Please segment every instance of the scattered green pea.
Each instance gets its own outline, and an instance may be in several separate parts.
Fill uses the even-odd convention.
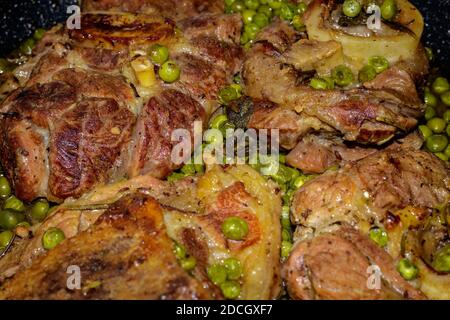
[[[14,237],[14,232],[10,230],[7,230],[0,233],[0,251],[2,251],[13,241]]]
[[[450,110],[446,110],[443,114],[443,119],[448,123],[450,123]]]
[[[422,135],[423,139],[425,140],[430,137],[433,133],[429,127],[425,125],[419,125],[419,130]]]
[[[11,194],[11,187],[7,178],[3,176],[0,176],[0,198],[4,199],[9,197]]]
[[[190,256],[186,258],[180,260],[180,264],[183,269],[187,271],[190,271],[194,269],[196,265],[197,262],[195,258],[196,257]]]
[[[3,208],[6,209],[11,209],[16,211],[21,212],[25,211],[26,208],[23,202],[19,199],[13,195],[11,195],[5,202]]]
[[[381,247],[383,247],[387,245],[388,241],[388,235],[386,231],[381,228],[375,227],[370,230],[369,233],[370,238],[375,242]]]
[[[31,209],[30,214],[33,220],[35,220],[39,222],[43,221],[47,215],[50,207],[48,201],[45,199],[38,199],[33,205]]]
[[[239,297],[241,291],[240,284],[236,281],[224,281],[220,286],[222,292],[225,298],[230,299],[235,299]]]
[[[268,0],[268,3],[269,7],[275,10],[278,9],[280,9],[283,3],[283,0]]]
[[[222,224],[221,229],[223,233],[228,239],[235,240],[237,241],[242,240],[247,236],[249,229],[247,222],[243,219],[239,217],[235,216],[234,217],[230,217],[226,218]]]
[[[212,265],[207,268],[207,273],[208,277],[214,284],[219,285],[225,282],[227,278],[227,270],[224,265],[216,263]]]
[[[294,12],[289,4],[285,3],[280,8],[280,16],[283,20],[290,21],[292,20],[294,16]]]
[[[33,48],[35,45],[35,40],[32,38],[28,38],[30,39],[27,39],[20,45],[19,50],[22,54],[27,55],[31,55]]]
[[[361,4],[356,0],[345,0],[343,4],[343,11],[344,15],[345,15],[352,18],[357,16],[360,14],[361,10]]]
[[[440,272],[444,272],[446,273],[450,272],[450,245],[447,245],[441,249],[437,252],[433,261],[433,267],[436,271]]]
[[[25,215],[20,212],[15,211],[10,209],[6,209],[1,211],[0,212],[0,227],[3,229],[7,230],[11,230],[15,228],[17,224],[25,220]]]
[[[416,278],[418,274],[418,269],[412,262],[405,258],[405,259],[400,260],[397,266],[397,269],[400,274],[404,279],[408,280],[412,280]]]
[[[371,56],[373,57],[369,58],[368,65],[373,66],[376,71],[378,74],[381,73],[389,68],[389,63],[387,59],[381,56]]]
[[[299,15],[303,15],[306,11],[308,7],[305,2],[300,2],[299,4],[298,2],[297,8],[297,12]]]
[[[445,129],[446,125],[446,121],[445,120],[441,118],[436,117],[427,121],[427,126],[435,133],[442,133]]]
[[[51,227],[46,231],[45,232],[42,238],[42,244],[44,248],[44,249],[48,250],[52,249],[62,242],[65,238],[64,232],[60,229],[55,227]]]
[[[167,61],[160,67],[158,72],[160,77],[163,81],[168,83],[172,83],[178,80],[180,76],[181,71],[177,64],[175,62],[171,61]]]
[[[255,10],[259,7],[260,4],[258,0],[245,0],[244,3],[246,7],[250,9]]]
[[[344,87],[349,85],[353,82],[354,78],[353,73],[350,68],[344,65],[339,65],[332,70],[332,77],[335,83],[339,86]]]
[[[441,100],[446,106],[450,106],[450,91],[448,91],[444,92],[441,96]]]
[[[290,231],[286,229],[283,229],[282,232],[282,240],[285,241],[291,242],[292,240],[292,236]]]
[[[449,158],[448,157],[445,153],[441,152],[438,152],[434,154],[435,156],[444,161],[448,161]]]
[[[397,12],[397,8],[395,0],[384,0],[380,8],[382,18],[386,20],[391,20],[396,16]]]
[[[34,40],[38,41],[42,39],[46,32],[46,30],[42,28],[37,28],[39,29],[36,29],[33,35]]]
[[[427,91],[424,95],[424,101],[426,105],[432,107],[436,107],[438,103],[438,101],[437,97],[433,94],[431,92]]]
[[[265,15],[269,18],[273,17],[272,16],[272,9],[267,5],[263,5],[258,8],[258,13],[261,13]]]
[[[450,158],[450,144],[449,144],[444,151],[445,156],[448,158]]]
[[[186,250],[184,246],[180,244],[175,242],[174,245],[174,253],[178,260],[179,259],[184,259],[186,256]]]
[[[253,22],[253,19],[256,14],[257,13],[253,10],[247,9],[241,13],[243,22],[246,24]]]
[[[235,1],[231,6],[231,10],[232,8],[233,12],[243,12],[241,11],[245,10],[245,6],[243,2],[239,0]]]
[[[156,64],[161,65],[168,60],[169,56],[169,51],[167,47],[158,44],[154,44],[150,49],[149,55],[152,62]]]
[[[281,246],[281,257],[283,258],[287,258],[289,255],[292,249],[293,245],[291,242],[287,241],[282,241]]]
[[[327,81],[321,78],[312,78],[309,85],[314,89],[319,90],[326,90],[328,89],[328,85]]]
[[[450,90],[450,85],[447,79],[442,77],[437,77],[434,81],[432,85],[432,88],[434,92],[440,95],[444,93],[445,92]]]
[[[253,18],[253,22],[260,28],[263,28],[269,24],[269,19],[265,14],[261,13],[257,13]]]
[[[242,268],[241,263],[238,259],[232,258],[228,258],[224,260],[223,264],[226,269],[227,273],[227,279],[232,280],[237,280],[241,277],[242,273]]]
[[[305,27],[302,16],[300,15],[295,15],[292,20],[292,25],[296,31],[302,31],[306,28]]]
[[[363,67],[359,72],[358,78],[361,83],[362,83],[373,80],[376,77],[377,73],[374,67],[369,65],[367,65]]]
[[[428,150],[434,153],[443,151],[446,147],[448,144],[448,138],[444,135],[440,134],[436,134],[431,136],[426,140],[426,146]]]
[[[436,113],[436,111],[433,107],[429,107],[429,106],[425,108],[425,111],[424,116],[426,120],[429,120],[435,117]]]

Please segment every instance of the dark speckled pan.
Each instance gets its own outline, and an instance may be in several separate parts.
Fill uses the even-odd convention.
[[[0,55],[5,55],[17,46],[24,39],[31,35],[35,28],[39,27],[43,27],[47,28],[57,22],[63,21],[66,16],[66,9],[68,5],[77,3],[77,0],[0,0]],[[426,24],[424,39],[426,45],[432,47],[435,51],[440,65],[450,74],[450,0],[411,0],[421,11],[425,18]]]

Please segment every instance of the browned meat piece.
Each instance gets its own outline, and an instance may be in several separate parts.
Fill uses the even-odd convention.
[[[205,299],[212,298],[211,293],[198,281],[181,268],[173,252],[173,242],[167,235],[160,206],[153,198],[139,195],[124,198],[113,205],[99,218],[91,228],[66,241],[40,258],[29,268],[19,273],[12,279],[3,285],[0,293],[1,299]],[[72,265],[79,266],[81,273],[81,290],[71,290],[67,288],[68,277],[67,268]]]
[[[100,10],[106,10],[122,12],[147,13],[151,14],[156,13],[161,14],[166,17],[172,18],[177,20],[182,18],[195,16],[202,13],[222,13],[224,10],[224,2],[221,0],[168,0],[164,1],[156,0],[129,0],[125,1],[121,0],[85,0],[83,4],[85,11]]]
[[[352,161],[357,161],[370,155],[377,151],[376,149],[368,148],[362,148],[357,146],[353,147],[348,147],[335,137],[323,135],[312,135],[312,134],[303,138],[296,146],[286,157],[286,163],[307,173],[322,173],[331,167],[339,164],[343,165],[347,162]]]
[[[186,129],[190,131],[193,140],[193,125],[194,121],[205,121],[205,112],[199,103],[188,95],[175,90],[168,89],[162,92],[156,97],[152,97],[147,104],[143,107],[136,126],[133,140],[132,153],[129,169],[129,176],[151,173],[154,177],[163,178],[179,166],[171,162],[171,154],[173,146],[178,142],[171,140],[172,131],[178,129]],[[183,155],[188,158],[191,155]],[[178,107],[182,105],[182,110]]]
[[[380,90],[355,89],[351,90],[315,90],[303,85],[297,85],[297,71],[280,61],[281,54],[271,43],[261,43],[255,45],[252,50],[248,53],[243,72],[247,94],[256,99],[267,99],[278,104],[282,107],[291,109],[298,113],[302,113],[316,118],[335,129],[345,140],[369,143],[381,144],[392,138],[399,131],[410,131],[417,123],[416,117],[420,115],[421,105],[406,103],[392,93]]]
[[[288,260],[285,264],[283,272],[291,298],[304,300],[317,299],[404,299],[424,299],[424,295],[404,280],[396,270],[394,261],[387,253],[368,238],[352,228],[344,227],[334,233],[321,235],[309,241],[301,242],[295,246]],[[369,278],[374,271],[368,272],[370,266],[377,266],[380,271],[380,288],[371,287],[377,283],[371,283]]]
[[[449,201],[450,191],[450,172],[446,164],[428,152],[417,150],[407,146],[393,147],[376,153],[336,171],[325,173],[306,184],[295,193],[292,205],[292,217],[293,223],[319,230],[338,222],[346,222],[352,225],[367,222],[388,223],[390,214],[409,206],[421,208],[434,208]]]
[[[208,115],[218,106],[217,92],[229,83],[241,64],[242,50],[239,45],[241,22],[237,15],[210,15],[185,18],[181,24],[184,31],[176,32],[174,22],[157,15],[107,14],[84,14],[82,30],[67,30],[56,28],[38,45],[33,58],[22,69],[21,81],[23,85],[3,101],[0,107],[1,115],[0,143],[7,152],[1,155],[2,164],[14,186],[17,196],[28,201],[42,196],[58,202],[68,197],[77,197],[99,184],[108,183],[142,174],[163,178],[180,165],[172,163],[171,155],[172,147],[171,134],[174,129],[193,129],[193,121],[200,120],[206,123]],[[138,54],[145,58],[145,53],[153,43],[165,44],[169,49],[171,58],[181,67],[181,78],[173,84],[167,84],[157,77],[151,87],[142,87],[131,65]],[[34,159],[33,167],[26,164]]]
[[[97,184],[108,182],[109,173],[113,166],[121,165],[117,163],[122,151],[129,141],[134,120],[134,116],[126,107],[120,106],[115,100],[109,99],[92,98],[85,100],[65,114],[63,118],[55,123],[51,133],[49,160],[51,164],[49,182],[50,193],[60,200],[70,196],[79,196]]]

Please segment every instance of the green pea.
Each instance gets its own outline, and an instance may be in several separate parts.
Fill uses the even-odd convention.
[[[420,133],[421,133],[424,140],[425,140],[430,137],[433,133],[429,127],[425,125],[420,125],[419,128]]]
[[[356,0],[345,0],[343,4],[343,12],[345,16],[352,17],[352,18],[358,16],[361,11],[361,4]]]
[[[11,230],[7,230],[0,233],[0,250],[3,251],[13,240],[15,235],[14,232],[10,231]]]
[[[291,200],[293,195],[295,191],[295,190],[290,189],[282,196],[283,204],[288,205],[290,205]]]
[[[238,259],[232,258],[228,258],[224,260],[223,264],[226,269],[227,273],[227,279],[232,280],[237,280],[241,277],[242,273],[242,268],[241,263]]]
[[[48,213],[49,209],[49,204],[47,200],[45,199],[40,199],[34,203],[31,209],[31,210],[30,214],[33,219],[40,222],[44,220],[46,217]]]
[[[252,22],[254,17],[256,13],[254,10],[251,10],[247,9],[242,12],[242,18],[244,23],[247,24]]]
[[[238,0],[234,2],[231,7],[234,13],[235,12],[243,12],[241,11],[245,10],[245,6],[243,2],[239,0]]]
[[[236,241],[242,240],[247,236],[249,229],[247,222],[243,219],[239,217],[233,216],[235,217],[230,217],[226,218],[222,224],[221,229],[224,235],[229,239],[234,240],[238,240]]]
[[[433,267],[436,271],[440,272],[444,272],[446,273],[450,272],[450,245],[447,245],[441,249],[437,252],[433,261]]]
[[[445,92],[450,90],[450,85],[447,79],[443,77],[437,77],[434,81],[432,85],[432,88],[434,92],[440,95],[444,93]]]
[[[444,92],[441,96],[441,100],[446,106],[450,106],[450,91],[448,91]]]
[[[450,145],[449,143],[444,151],[445,156],[447,156],[447,158],[450,158]]]
[[[327,81],[321,78],[312,78],[309,85],[314,89],[319,90],[324,90],[328,89],[328,85]]]
[[[280,16],[283,20],[290,21],[292,20],[294,16],[294,12],[288,4],[283,4],[280,8]]]
[[[10,209],[6,209],[1,211],[0,212],[0,227],[6,230],[11,230],[15,228],[17,224],[25,220],[25,216],[21,213]]]
[[[265,14],[261,13],[257,13],[253,18],[253,21],[259,28],[263,28],[269,24],[269,19]]]
[[[240,44],[243,45],[247,44],[250,40],[247,33],[242,33],[244,34],[241,34],[240,40]]]
[[[175,62],[171,61],[167,61],[160,67],[159,72],[158,71],[160,77],[163,81],[168,83],[172,83],[178,80],[180,76],[181,71],[177,64]]]
[[[260,4],[262,5],[266,5],[268,2],[268,0],[259,0]]]
[[[30,39],[27,39],[20,45],[19,50],[22,54],[27,55],[31,55],[33,48],[35,45],[35,40],[32,38],[28,38]]]
[[[369,233],[370,238],[375,242],[381,247],[383,247],[387,245],[388,241],[388,235],[386,231],[381,228],[375,227],[370,230]]]
[[[258,8],[258,13],[261,13],[265,15],[269,18],[273,17],[272,16],[272,9],[267,5],[263,5]]]
[[[332,77],[335,83],[339,86],[343,87],[347,86],[353,82],[354,78],[353,73],[350,68],[344,65],[339,65],[332,70]]]
[[[282,232],[282,240],[285,241],[291,242],[292,240],[292,236],[290,231],[286,229],[283,229]]]
[[[207,268],[207,273],[208,277],[215,285],[219,285],[225,282],[227,277],[227,270],[224,265],[220,264],[213,264]]]
[[[2,199],[8,198],[11,194],[11,187],[7,178],[3,176],[1,176],[0,179],[0,198],[4,198]]]
[[[278,9],[280,9],[283,4],[283,1],[281,0],[268,0],[268,4],[270,7],[271,8],[275,10]]]
[[[42,244],[44,248],[44,249],[48,250],[52,249],[62,242],[65,238],[65,236],[64,232],[60,229],[55,227],[51,227],[46,231],[45,232],[42,238]]]
[[[238,282],[234,281],[226,281],[220,285],[221,290],[225,298],[230,299],[235,299],[239,297],[241,290],[240,285]]]
[[[287,258],[289,255],[292,249],[293,245],[291,242],[287,241],[282,241],[281,246],[281,257],[283,258]]]
[[[376,77],[377,73],[374,67],[369,65],[367,65],[363,67],[359,72],[358,78],[361,83],[362,83],[373,80]]]
[[[446,154],[442,152],[438,152],[438,153],[433,154],[440,159],[444,161],[448,161],[448,158]]]
[[[186,256],[186,250],[184,246],[180,244],[175,242],[174,245],[174,252],[177,259],[184,259]]]
[[[308,7],[305,2],[300,2],[297,6],[297,12],[299,15],[303,15],[306,11]]]
[[[438,103],[438,100],[435,95],[428,91],[424,93],[424,101],[427,106],[436,107]]]
[[[389,68],[389,63],[387,59],[381,56],[374,56],[370,58],[369,57],[368,65],[373,66],[377,73],[381,73]]]
[[[395,16],[397,13],[397,8],[395,0],[384,0],[382,4],[380,9],[382,18],[386,20],[392,20]]]
[[[37,41],[41,40],[45,34],[46,32],[46,30],[42,28],[37,28],[39,29],[36,29],[33,35],[33,38]]]
[[[226,6],[230,6],[236,1],[234,0],[225,0],[225,4]]]
[[[443,151],[446,147],[448,144],[448,138],[444,135],[438,134],[437,134],[430,136],[426,141],[426,148],[430,151],[434,153]]]
[[[427,120],[429,120],[435,117],[436,113],[435,109],[431,107],[430,108],[429,106],[425,108],[424,118]]]
[[[442,133],[445,129],[446,125],[446,121],[444,119],[435,117],[427,121],[427,126],[435,133]]]
[[[180,264],[183,269],[187,271],[190,271],[194,269],[197,263],[195,257],[191,256],[188,257],[180,260]]]
[[[154,44],[150,49],[149,55],[152,62],[156,64],[161,65],[168,60],[169,56],[169,51],[167,47],[158,44]]]
[[[187,163],[181,168],[181,172],[187,176],[190,176],[195,175],[196,171],[193,163]]]
[[[254,10],[256,10],[259,6],[260,4],[258,0],[245,0],[244,3],[245,4],[247,8]]]
[[[305,27],[302,16],[300,15],[295,15],[292,20],[292,25],[296,31],[302,31],[306,28]]]
[[[182,179],[186,177],[186,174],[177,172],[175,172],[171,173],[167,178],[167,181],[170,182],[174,182]]]
[[[434,60],[434,54],[432,48],[428,47],[425,47],[425,53],[427,57],[427,58],[430,62]]]
[[[448,110],[444,112],[443,115],[443,119],[448,123],[450,123],[450,110]]]
[[[26,208],[23,202],[19,199],[13,195],[12,194],[5,202],[3,208],[6,209],[11,209],[16,211],[21,212],[25,211]]]
[[[222,88],[219,92],[219,99],[222,104],[227,104],[230,102],[239,98],[239,93],[236,89],[236,88],[230,86],[226,86],[228,87]]]
[[[217,116],[212,120],[210,127],[215,129],[219,129],[224,123],[228,121],[228,119],[227,115],[223,114],[221,114]]]
[[[254,23],[247,23],[244,28],[245,32],[249,34],[249,36],[253,34],[254,36],[258,32],[260,28]]]
[[[412,262],[405,258],[401,260],[400,260],[397,266],[397,269],[400,274],[404,279],[408,280],[412,280],[416,278],[418,274],[418,269]]]
[[[9,63],[6,59],[2,58],[0,58],[0,75],[7,72],[9,69]]]
[[[291,227],[290,214],[290,210],[289,206],[284,206],[282,207],[281,216],[281,223],[282,227],[286,229],[290,229]]]

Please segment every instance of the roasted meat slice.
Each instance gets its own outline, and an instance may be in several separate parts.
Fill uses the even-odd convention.
[[[248,53],[244,65],[243,73],[246,86],[246,93],[250,96],[257,99],[268,99],[283,108],[287,108],[300,114],[315,117],[334,129],[346,140],[364,143],[381,144],[389,140],[398,132],[406,132],[414,128],[421,111],[421,104],[416,101],[412,104],[410,100],[404,101],[391,92],[358,88],[350,90],[316,90],[301,84],[297,84],[298,73],[293,67],[282,62],[282,55],[271,43],[259,43]],[[412,82],[404,82],[404,86],[410,86]]]
[[[107,11],[105,10],[120,12],[146,13],[149,14],[162,14],[163,16],[178,20],[183,18],[196,16],[203,13],[222,13],[224,10],[224,2],[221,0],[171,0],[167,1],[153,0],[130,0],[126,1],[118,0],[87,0],[83,2],[83,9],[86,11]]]
[[[424,295],[401,277],[395,269],[394,260],[386,252],[367,237],[350,227],[343,227],[333,233],[328,233],[320,235],[311,240],[298,243],[294,248],[283,268],[283,274],[286,281],[290,298],[303,300],[318,299],[354,300],[359,299],[425,299]]]
[[[93,298],[186,298],[222,297],[219,288],[212,283],[207,276],[207,268],[228,258],[238,259],[242,266],[240,299],[269,299],[278,297],[280,289],[280,222],[281,200],[275,184],[265,179],[248,166],[242,166],[222,168],[214,165],[201,178],[187,178],[172,184],[149,176],[139,176],[129,180],[97,188],[78,199],[67,199],[56,211],[34,230],[32,237],[15,243],[6,259],[0,259],[0,276],[4,290],[3,297],[16,298],[30,297],[49,298],[79,298],[82,293],[66,290],[61,274],[66,275],[66,267],[72,264],[80,266],[83,279],[91,281],[100,281],[103,285],[86,296]],[[243,241],[234,241],[226,238],[220,229],[222,221],[229,216],[238,216],[246,220],[249,226],[249,233]],[[197,262],[191,278],[172,264],[172,240],[184,246],[189,255],[194,256]],[[42,236],[49,227],[59,227],[67,237],[58,251],[46,251],[42,245]],[[186,291],[170,293],[166,291],[173,286],[173,277],[184,279],[178,286]],[[51,292],[39,290],[38,284],[51,280],[57,288]],[[24,290],[21,286],[28,275],[37,281]],[[105,261],[94,273],[89,267],[90,261]],[[138,286],[128,295],[120,289],[128,284]],[[153,277],[152,273],[160,275],[157,287],[146,280]],[[207,295],[196,287],[198,282],[209,291]],[[160,224],[160,215],[164,220],[165,227]],[[168,267],[161,267],[161,263],[168,263]],[[137,276],[136,280],[130,280],[132,275]],[[147,219],[147,215],[155,219]]]
[[[35,56],[21,68],[21,87],[4,100],[0,107],[1,114],[0,144],[10,152],[1,154],[2,163],[20,198],[30,201],[40,196],[58,202],[68,197],[78,197],[95,186],[147,173],[159,178],[164,178],[181,165],[172,161],[172,132],[176,129],[187,129],[193,138],[193,125],[196,120],[205,122],[218,105],[217,96],[220,89],[230,83],[235,72],[240,68],[242,53],[239,43],[241,21],[237,15],[208,14],[204,16],[184,17],[178,30],[174,21],[158,15],[112,13],[84,14],[82,29],[67,30],[61,27],[52,29],[35,49]],[[172,84],[164,83],[157,75],[159,66],[152,65],[146,54],[150,46],[156,43],[167,46],[172,60],[182,69],[180,79]],[[134,68],[138,59],[144,60],[155,70],[156,78],[144,87]],[[35,174],[25,167],[31,156],[36,158]],[[27,141],[17,137],[18,127],[30,137]]]
[[[388,223],[389,215],[408,206],[424,208],[433,208],[445,203],[449,200],[450,192],[450,175],[447,165],[426,151],[417,150],[409,146],[394,146],[385,150],[377,152],[355,163],[347,165],[339,170],[326,173],[309,182],[295,193],[292,205],[292,221],[297,224],[319,230],[335,223],[347,222],[352,225],[367,222]]]
[[[19,273],[2,287],[0,294],[2,299],[205,299],[212,298],[211,292],[204,288],[201,282],[190,276],[178,263],[173,250],[173,242],[167,235],[163,219],[163,211],[157,202],[149,196],[135,195],[121,199],[100,216],[92,227],[69,239],[47,254],[37,259],[29,269]],[[68,269],[71,265],[79,268],[80,288],[68,288]]]

